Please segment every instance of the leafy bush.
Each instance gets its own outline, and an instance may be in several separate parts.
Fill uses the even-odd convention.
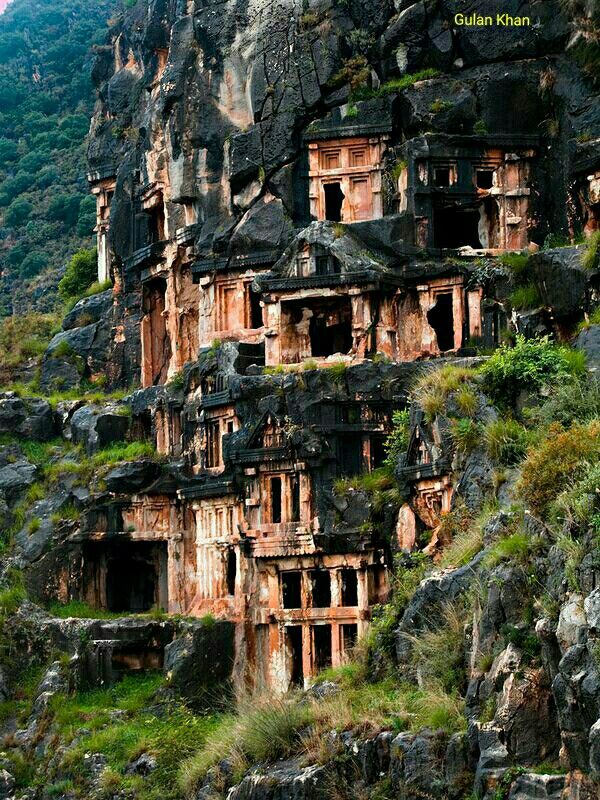
[[[517,310],[539,308],[542,304],[542,300],[538,289],[535,283],[531,282],[516,288],[510,296],[510,302],[513,308]]]
[[[567,428],[575,422],[587,422],[600,417],[600,383],[593,377],[585,379],[574,379],[562,380],[556,385],[551,387],[549,395],[542,405],[527,410],[527,418],[532,424],[546,426],[556,422]]]
[[[488,453],[494,459],[506,465],[513,465],[518,463],[525,455],[530,439],[530,434],[517,420],[500,418],[486,426],[484,433]]]
[[[61,297],[65,300],[75,297],[80,297],[91,284],[96,280],[97,274],[97,252],[95,247],[90,249],[82,249],[73,255],[67,267],[65,274],[59,283],[58,290]]]
[[[32,277],[40,273],[48,264],[48,258],[46,254],[40,251],[33,251],[26,256],[21,263],[19,269],[19,273],[21,277]]]
[[[576,424],[566,430],[557,425],[551,426],[543,440],[530,450],[523,465],[522,474],[518,487],[520,495],[534,513],[544,516],[548,514],[559,489],[570,480],[578,480],[600,456],[600,420],[594,420],[586,425]]]
[[[586,250],[582,258],[582,265],[585,269],[590,271],[595,270],[598,266],[600,258],[600,231],[595,231],[589,238]]]
[[[484,382],[485,389],[494,402],[504,405],[514,406],[516,400],[522,389],[537,393],[543,387],[573,375],[582,375],[585,370],[585,362],[582,354],[552,343],[548,337],[528,339],[521,335],[517,335],[514,346],[502,345],[479,370]]]
[[[9,227],[16,227],[23,224],[29,217],[33,209],[32,203],[22,198],[18,198],[11,203],[7,209],[5,214],[4,221],[5,225]]]
[[[409,433],[409,410],[394,410],[392,417],[392,430],[385,442],[385,446],[386,457],[385,462],[387,466],[393,469],[397,466],[400,455],[406,451],[408,445]]]
[[[451,431],[451,435],[455,445],[458,449],[464,452],[471,452],[477,445],[481,439],[482,435],[480,426],[472,420],[467,418],[461,418],[452,421]]]

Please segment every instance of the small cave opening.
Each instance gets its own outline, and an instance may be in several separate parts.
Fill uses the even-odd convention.
[[[313,357],[328,357],[337,353],[346,354],[351,350],[353,342],[352,329],[352,316],[350,302],[342,302],[339,306],[325,306],[320,309],[313,309],[313,315],[310,320],[309,329],[309,334],[311,346],[311,353]]]
[[[129,672],[135,672],[154,671],[162,669],[164,660],[164,649],[159,647],[144,647],[124,644],[115,646],[112,651],[111,656],[111,667],[113,674],[113,678],[118,678]]]
[[[325,209],[325,219],[334,222],[340,222],[342,218],[342,207],[344,196],[339,182],[324,183]]]
[[[439,205],[434,211],[434,246],[443,249],[452,249],[467,246],[477,249],[482,247],[479,236],[480,213],[478,208],[454,206],[445,206]]]
[[[322,625],[316,625],[312,627],[314,652],[314,665],[315,671],[320,671],[331,666],[332,656],[331,625],[326,624]]]
[[[312,608],[327,608],[331,606],[331,589],[330,574],[328,570],[322,569],[310,571],[311,588],[312,592]]]
[[[358,577],[356,569],[343,569],[341,572],[341,584],[342,606],[347,607],[354,607],[358,605]]]
[[[282,603],[284,609],[298,609],[302,607],[301,574],[300,570],[281,573]]]
[[[439,350],[443,352],[450,350],[454,348],[454,328],[453,305],[453,297],[451,292],[445,292],[437,295],[435,305],[427,312],[427,319],[429,324],[435,332]]]
[[[297,686],[302,686],[304,682],[302,648],[302,626],[298,625],[286,626],[285,631],[286,657],[288,665],[289,684],[290,688]]]

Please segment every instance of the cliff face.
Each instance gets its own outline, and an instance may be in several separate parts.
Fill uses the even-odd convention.
[[[140,1],[116,23],[93,68],[99,94],[89,142],[89,179],[97,204],[99,279],[111,278],[112,288],[77,302],[40,361],[37,384],[49,399],[22,389],[0,394],[0,519],[4,529],[0,692],[12,700],[2,721],[8,750],[0,780],[20,798],[301,798],[449,798],[581,800],[597,796],[600,770],[598,422],[598,104],[590,67],[596,51],[594,10],[585,3],[452,2],[199,4]],[[528,16],[531,23],[503,28],[462,26],[455,13]],[[25,681],[18,657],[32,670]]]

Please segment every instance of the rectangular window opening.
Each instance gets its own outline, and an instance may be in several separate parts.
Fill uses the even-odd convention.
[[[302,607],[301,576],[301,571],[281,572],[282,605],[284,609],[298,609]]]
[[[331,607],[331,584],[329,571],[324,569],[310,571],[311,588],[312,592],[312,608],[326,608]]]
[[[341,574],[342,606],[347,607],[354,607],[358,605],[358,577],[356,569],[342,569]]]
[[[271,501],[271,523],[280,523],[282,520],[282,481],[281,477],[274,477],[270,479]]]

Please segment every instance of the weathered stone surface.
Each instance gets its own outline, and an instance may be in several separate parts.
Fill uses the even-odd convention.
[[[108,312],[112,304],[112,288],[108,290],[79,300],[71,310],[64,317],[62,323],[62,327],[65,331],[75,328],[84,327],[93,323],[99,322]]]
[[[518,776],[511,786],[508,800],[561,800],[566,780],[564,775],[547,775],[530,773],[526,773]]]
[[[581,265],[581,258],[585,248],[580,246],[541,251],[532,255],[530,261],[536,279],[536,283],[540,288],[544,305],[552,308],[554,315],[558,318],[577,318],[586,304],[586,291],[590,275]]]
[[[124,440],[131,423],[131,417],[126,413],[127,409],[116,404],[108,404],[104,406],[85,405],[75,410],[70,419],[70,428],[72,441],[76,444],[82,444],[86,452],[90,455],[113,442]]]
[[[600,368],[600,325],[596,324],[583,329],[578,335],[574,343],[574,347],[584,353],[586,358],[586,363],[589,369],[596,373]]]
[[[195,703],[202,704],[214,697],[218,687],[221,692],[225,692],[232,673],[234,652],[234,625],[227,622],[200,622],[190,623],[185,633],[177,638],[165,648],[164,669],[170,686]]]
[[[4,433],[42,441],[47,441],[55,436],[56,431],[51,407],[48,402],[40,398],[28,398],[24,400],[11,393],[0,393],[0,433]]]

